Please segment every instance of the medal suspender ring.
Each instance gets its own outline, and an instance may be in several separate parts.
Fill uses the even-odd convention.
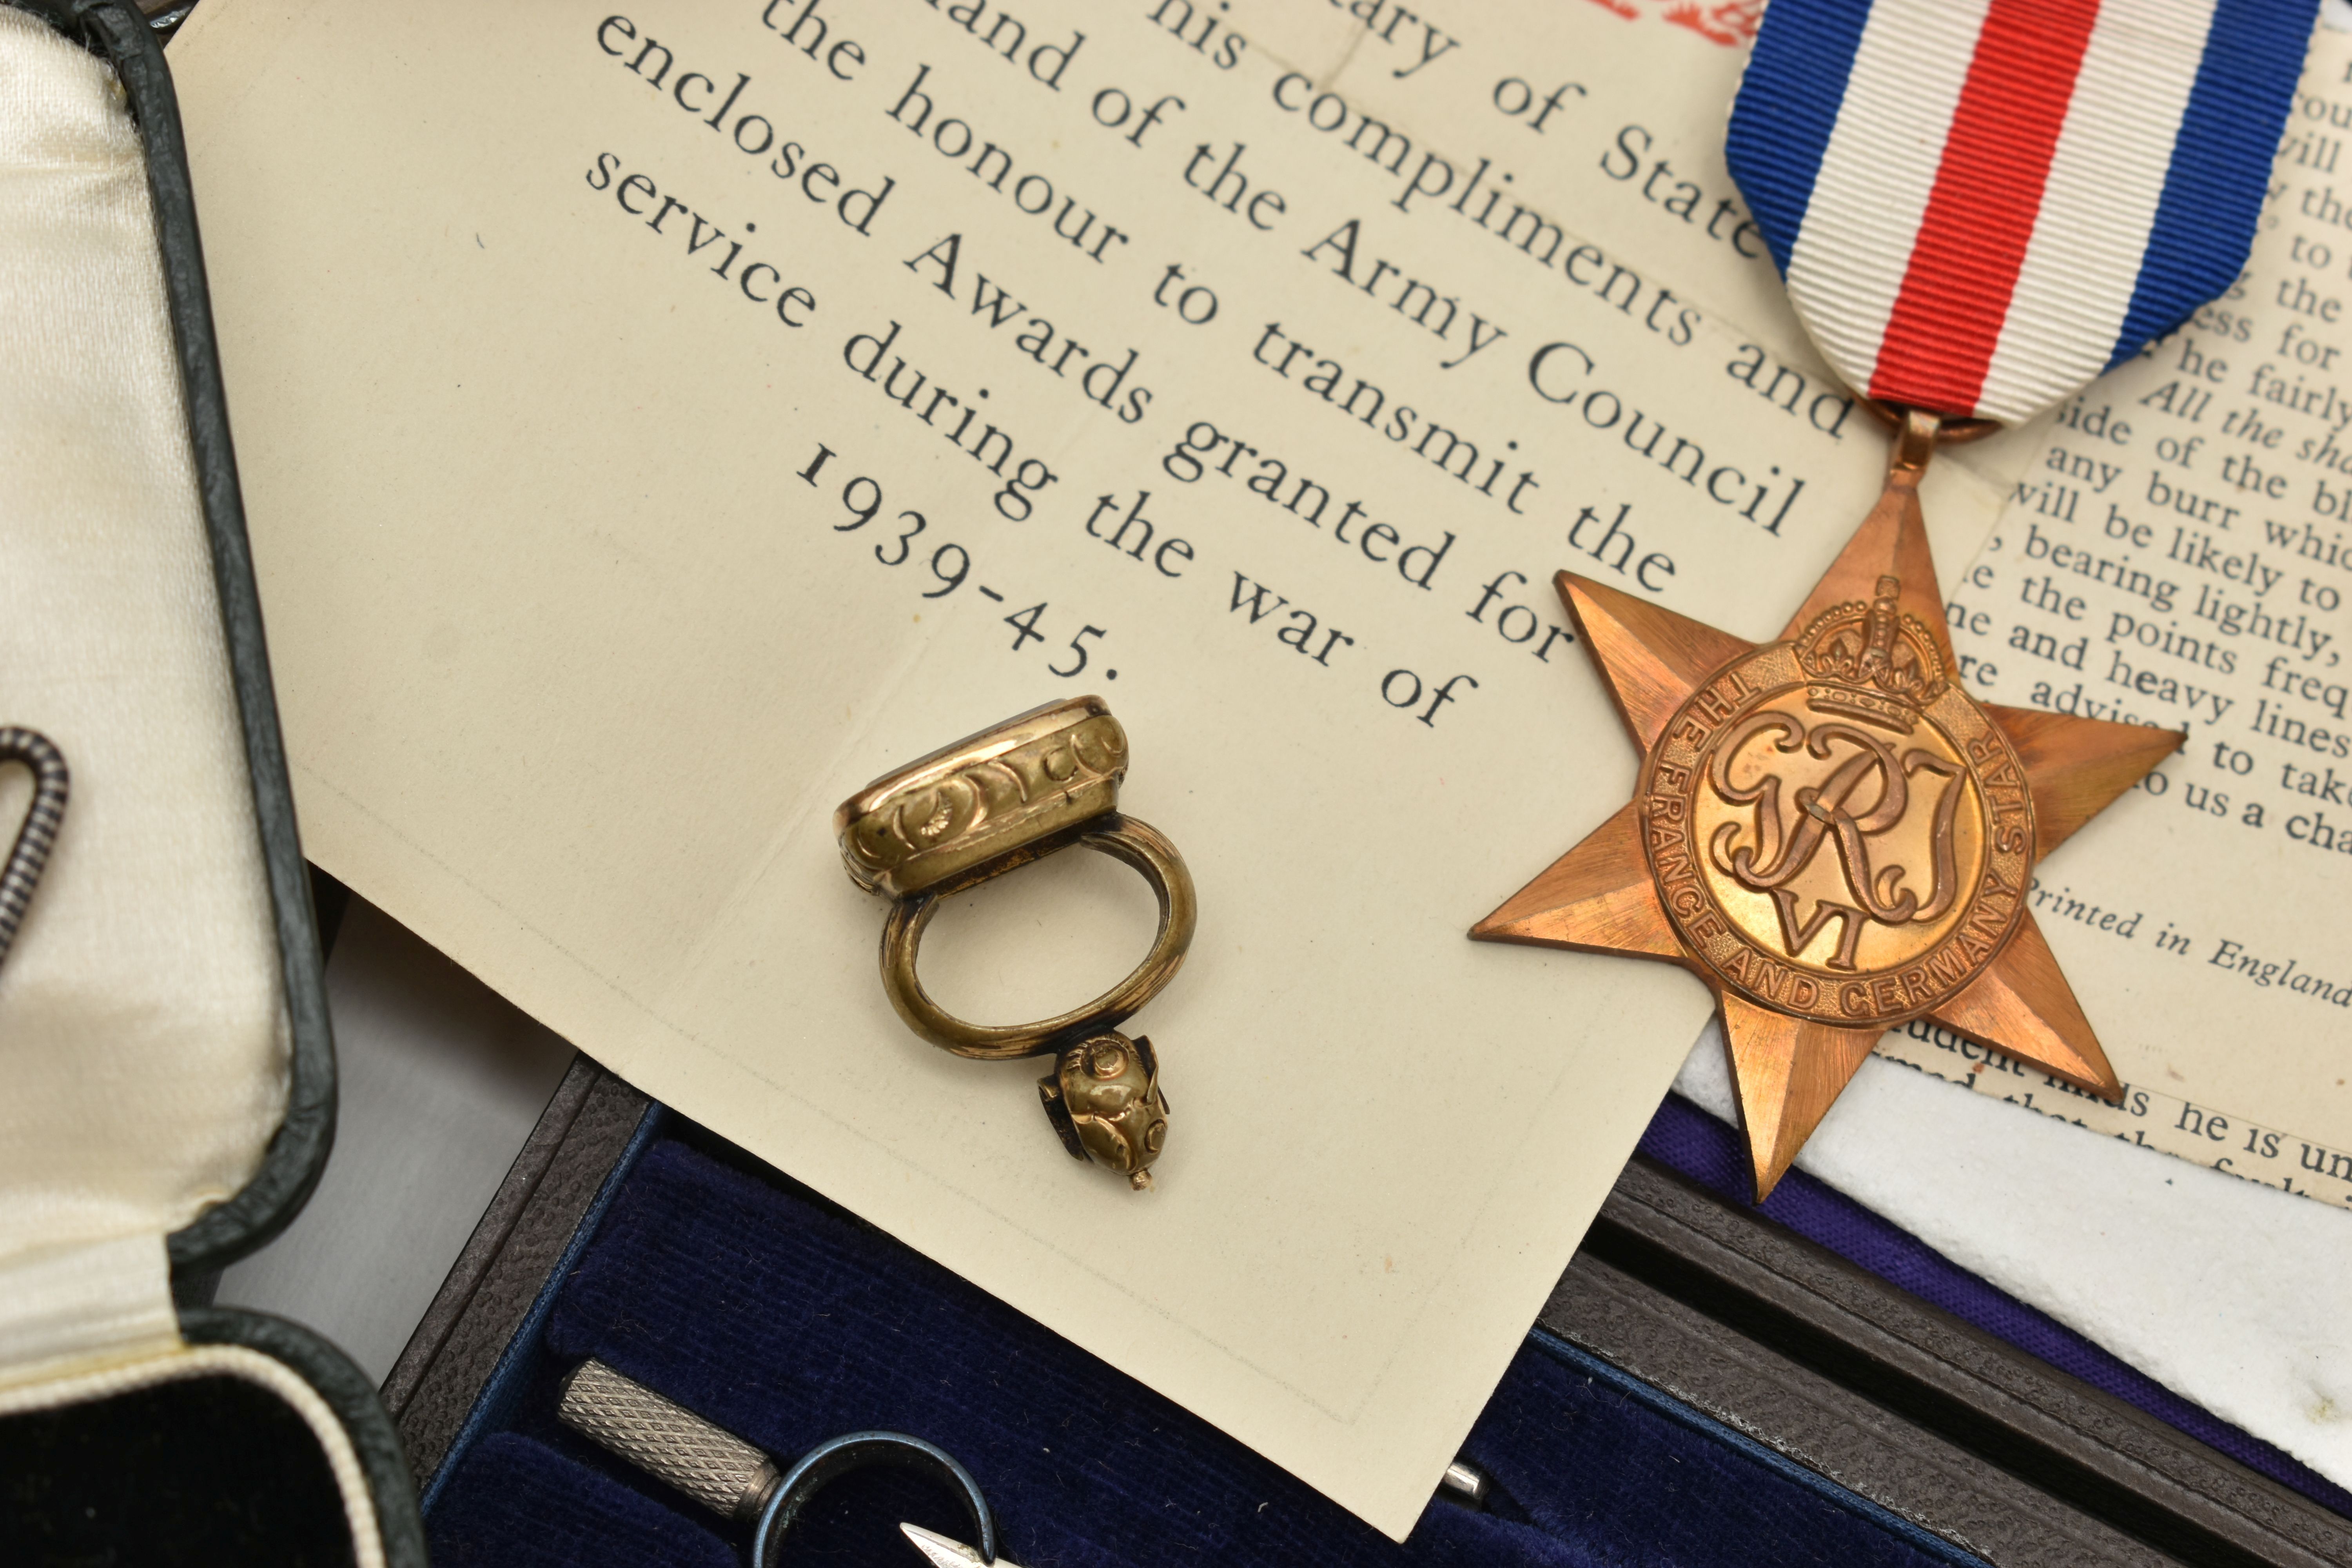
[[[988,1061],[1054,1054],[1057,1065],[1037,1085],[1048,1116],[1073,1157],[1102,1164],[1143,1189],[1165,1139],[1167,1108],[1150,1041],[1117,1031],[1175,977],[1192,942],[1197,919],[1196,893],[1181,857],[1165,835],[1117,811],[1117,795],[1129,758],[1124,731],[1099,698],[1087,697],[1035,708],[879,778],[837,809],[834,824],[849,874],[861,887],[894,900],[881,936],[881,970],[885,990],[899,1016],[917,1036],[953,1054]],[[1151,950],[1129,975],[1090,1003],[1045,1020],[1016,1026],[973,1025],[947,1012],[927,993],[917,973],[920,937],[943,900],[1076,844],[1120,858],[1144,877],[1160,902],[1159,927]]]

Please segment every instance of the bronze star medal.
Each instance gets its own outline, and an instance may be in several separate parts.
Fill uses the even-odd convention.
[[[2033,866],[2182,743],[2178,732],[1978,702],[1960,686],[1916,489],[1942,425],[1933,414],[1906,415],[1882,498],[1777,640],[1756,645],[1569,572],[1555,582],[1644,758],[1634,800],[1472,930],[1473,938],[1657,958],[1692,970],[1716,993],[1760,1203],[1885,1030],[1924,1017],[2093,1093],[2118,1100],[2122,1088],[2027,906]]]

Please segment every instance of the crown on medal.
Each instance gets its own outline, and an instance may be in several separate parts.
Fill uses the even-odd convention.
[[[1907,730],[1910,713],[1936,700],[1949,684],[1931,632],[1916,616],[1899,609],[1900,579],[1890,574],[1878,579],[1874,600],[1838,605],[1815,618],[1795,640],[1795,657],[1811,678],[1838,684],[1809,693],[1814,706],[1848,711],[1865,719],[1895,721]]]

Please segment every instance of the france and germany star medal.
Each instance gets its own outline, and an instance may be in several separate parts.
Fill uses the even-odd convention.
[[[2121,1086],[2034,920],[2028,900],[2033,867],[2182,743],[2178,732],[1979,702],[1960,684],[1916,492],[1939,427],[1933,415],[1906,416],[1883,496],[1777,640],[1756,645],[1570,572],[1555,582],[1643,759],[1634,799],[1472,930],[1473,938],[1660,959],[1692,971],[1716,994],[1759,1203],[1771,1190],[1884,1031],[1923,1017],[2102,1098],[2120,1099]]]

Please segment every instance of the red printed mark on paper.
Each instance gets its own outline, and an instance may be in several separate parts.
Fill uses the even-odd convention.
[[[1763,10],[1763,0],[1665,0],[1662,3],[1646,3],[1643,0],[1592,0],[1619,16],[1633,20],[1650,15],[1674,25],[1685,26],[1717,44],[1730,47],[1743,46],[1754,39]]]

